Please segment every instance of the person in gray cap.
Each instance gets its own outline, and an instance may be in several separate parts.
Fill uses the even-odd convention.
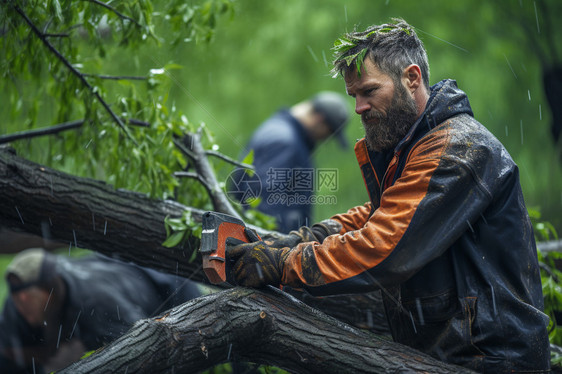
[[[10,294],[5,303],[0,318],[0,373],[42,373],[60,369],[79,359],[85,352],[94,350],[115,339],[128,330],[135,321],[160,314],[174,306],[201,295],[196,284],[185,279],[128,263],[121,262],[98,254],[75,258],[52,254],[36,247],[19,253],[6,269],[6,279]]]
[[[275,217],[277,224],[277,231],[286,233],[309,223],[312,211],[312,203],[317,175],[312,158],[312,152],[318,144],[334,137],[345,150],[348,146],[343,130],[349,118],[348,104],[342,95],[329,91],[322,91],[307,99],[288,108],[284,108],[276,112],[256,129],[243,153],[244,157],[253,149],[255,173],[246,173],[244,169],[239,169],[231,174],[227,194],[244,204],[248,203],[248,198],[262,198],[257,210]]]

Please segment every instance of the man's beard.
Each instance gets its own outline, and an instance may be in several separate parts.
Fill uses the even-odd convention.
[[[393,149],[404,137],[417,119],[417,108],[415,100],[409,96],[405,88],[401,83],[395,84],[396,90],[393,96],[392,101],[387,111],[386,115],[373,109],[361,114],[361,118],[365,131],[365,137],[368,148],[373,151],[379,152]],[[373,119],[377,119],[376,124],[370,123]]]

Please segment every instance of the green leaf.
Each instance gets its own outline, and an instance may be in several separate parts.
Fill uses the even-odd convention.
[[[178,231],[169,236],[162,244],[164,246],[168,248],[171,248],[177,246],[182,240],[184,236],[185,232],[186,231]]]

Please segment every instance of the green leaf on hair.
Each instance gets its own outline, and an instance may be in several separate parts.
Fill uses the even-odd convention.
[[[356,46],[356,44],[350,40],[344,37],[337,39],[334,43],[333,50],[338,53],[340,54],[344,54],[345,53]]]

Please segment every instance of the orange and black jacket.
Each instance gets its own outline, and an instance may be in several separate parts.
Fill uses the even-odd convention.
[[[532,228],[524,203],[516,164],[498,140],[474,119],[467,97],[451,79],[433,85],[426,109],[403,140],[389,153],[370,152],[363,138],[356,144],[355,151],[371,201],[332,218],[342,224],[341,233],[326,237],[322,242],[301,243],[291,251],[283,270],[283,283],[295,287],[302,287],[315,295],[355,293],[381,288],[388,321],[395,340],[423,351],[439,359],[482,371],[495,373],[514,370],[549,370],[548,318],[543,312],[543,300],[537,256]]]

